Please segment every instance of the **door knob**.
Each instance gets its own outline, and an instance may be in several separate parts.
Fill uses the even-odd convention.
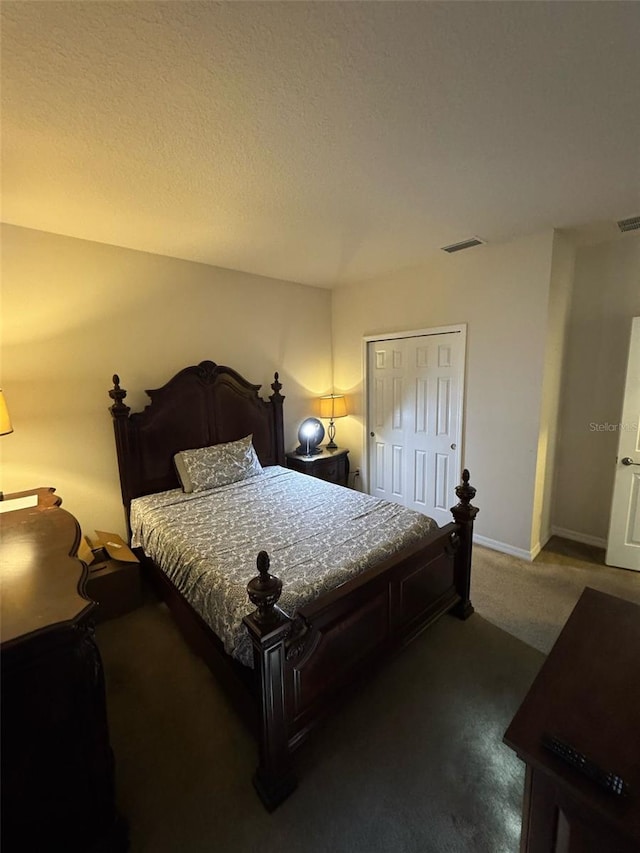
[[[454,450],[458,447],[457,446],[455,443],[452,443],[450,446],[451,449]]]
[[[630,465],[640,466],[640,463],[636,463],[629,457],[626,457],[622,458],[621,463],[626,466],[632,466]]]
[[[376,434],[372,431],[371,433],[370,431],[370,437],[374,437],[375,435]]]

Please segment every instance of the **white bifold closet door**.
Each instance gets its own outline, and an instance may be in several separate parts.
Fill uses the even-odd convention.
[[[460,478],[465,341],[464,331],[456,331],[367,342],[368,380],[368,491],[372,495],[402,504],[431,516],[442,526],[451,521],[450,507],[457,502],[454,490]]]

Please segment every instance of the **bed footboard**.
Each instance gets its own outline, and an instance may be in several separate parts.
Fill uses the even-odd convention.
[[[466,620],[474,610],[469,599],[473,523],[478,511],[471,503],[476,491],[469,483],[469,473],[465,470],[456,492],[460,502],[451,510],[456,521],[440,529],[436,535],[416,544],[302,608],[292,619],[276,606],[282,589],[281,580],[269,574],[269,558],[265,551],[258,554],[258,575],[248,584],[248,595],[257,609],[243,620],[252,639],[260,700],[260,761],[253,783],[266,808],[272,810],[290,794],[297,784],[292,768],[292,753],[313,727],[339,701],[342,695],[378,666],[387,655],[412,639],[446,611]]]

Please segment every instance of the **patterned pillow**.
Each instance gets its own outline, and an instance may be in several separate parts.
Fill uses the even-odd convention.
[[[252,443],[252,434],[237,441],[177,453],[174,457],[177,472],[185,493],[196,492],[240,481],[259,473],[263,470]]]

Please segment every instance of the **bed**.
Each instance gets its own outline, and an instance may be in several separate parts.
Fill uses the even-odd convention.
[[[185,638],[223,683],[237,708],[256,734],[260,760],[252,781],[264,805],[271,811],[296,788],[293,754],[315,726],[358,683],[445,612],[466,620],[474,611],[469,598],[473,524],[478,510],[471,503],[475,493],[465,469],[456,492],[460,502],[452,509],[453,521],[442,528],[424,516],[285,468],[282,385],[276,372],[268,401],[259,397],[260,386],[251,384],[233,369],[207,361],[183,369],[160,388],[147,392],[151,401],[142,412],[132,413],[124,401],[126,394],[115,374],[110,395],[123,502],[130,536],[154,585],[168,605]],[[174,462],[176,454],[214,447],[213,454],[249,437],[256,468],[240,481],[184,494]],[[218,617],[219,596],[233,616]],[[240,532],[234,532],[240,504],[245,508]],[[316,522],[303,528],[303,509]],[[365,553],[354,550],[354,544],[366,539]],[[311,531],[294,537],[293,528]],[[173,533],[160,542],[160,531]],[[313,574],[322,562],[322,575]],[[224,559],[217,569],[210,563]]]

